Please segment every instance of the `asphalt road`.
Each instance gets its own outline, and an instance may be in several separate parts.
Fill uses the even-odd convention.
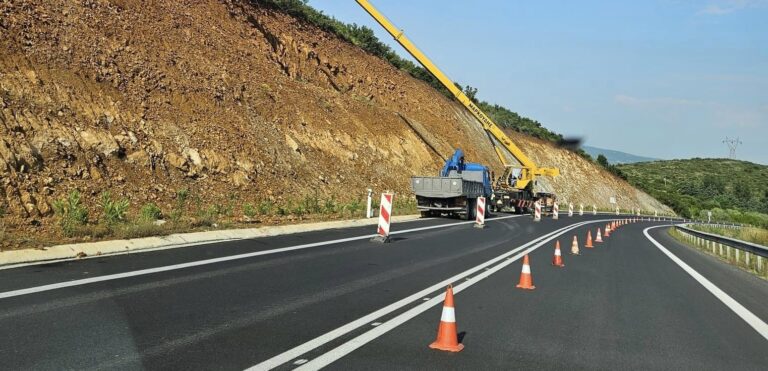
[[[393,231],[432,227],[394,235],[393,243],[381,245],[364,238],[328,244],[310,244],[372,234],[375,227],[350,228],[0,270],[0,361],[3,369],[236,369],[271,366],[283,369],[318,366],[318,360],[331,359],[329,369],[388,369],[633,368],[764,369],[768,362],[768,341],[651,243],[642,233],[644,228],[665,223],[645,222],[625,226],[596,248],[575,257],[567,254],[574,233],[582,240],[587,230],[605,222],[577,226],[581,222],[610,218],[606,216],[565,217],[533,223],[528,216],[492,220],[481,230],[455,220],[424,220],[393,225]],[[654,238],[763,321],[768,321],[768,283],[669,239],[664,228],[649,231]],[[442,294],[448,282],[456,287],[456,314],[465,349],[457,355],[430,350],[440,316]],[[514,289],[520,274],[520,255],[529,248],[536,291]],[[566,267],[561,269],[550,266],[554,239],[561,239]],[[305,245],[302,249],[270,253],[272,249]],[[112,278],[98,282],[82,281],[95,277]]]

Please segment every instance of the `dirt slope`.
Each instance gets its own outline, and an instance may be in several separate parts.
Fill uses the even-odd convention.
[[[462,108],[401,71],[330,34],[255,2],[203,0],[83,0],[31,0],[0,3],[0,199],[5,210],[4,224],[11,230],[54,233],[51,203],[75,188],[94,200],[104,189],[130,199],[133,211],[150,201],[170,209],[177,190],[187,189],[204,204],[229,200],[244,202],[271,199],[278,203],[316,192],[321,197],[360,198],[367,187],[407,192],[410,174],[435,174],[442,162],[398,113],[427,130],[437,149],[447,155],[456,147],[462,147],[472,161],[498,165],[482,131]],[[542,164],[561,166],[564,176],[551,184],[567,198],[605,206],[608,194],[620,194],[627,206],[660,207],[655,201],[572,154],[518,135],[519,144]]]

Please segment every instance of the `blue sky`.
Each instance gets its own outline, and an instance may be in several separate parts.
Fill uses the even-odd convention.
[[[727,157],[728,149],[722,142],[725,137],[739,137],[743,143],[737,150],[737,158],[768,165],[768,0],[724,0],[702,1],[664,0],[626,1],[532,1],[372,0],[373,4],[401,29],[454,81],[478,88],[481,99],[503,105],[564,135],[585,137],[585,144],[659,158]],[[353,0],[310,0],[309,4],[344,22],[367,25],[403,56],[407,55]]]

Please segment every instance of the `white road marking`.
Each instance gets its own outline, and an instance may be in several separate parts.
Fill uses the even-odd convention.
[[[381,324],[381,322],[375,322],[370,325],[375,327],[376,326],[382,325]]]
[[[91,255],[78,258],[79,257],[57,259],[22,263],[9,264],[0,266],[0,271],[24,267],[74,261],[81,261],[93,259],[99,259],[124,255],[132,255],[194,246],[200,246],[248,240],[292,235],[311,232],[318,232],[326,230],[345,229],[349,228],[368,227],[371,225],[361,226],[337,227],[299,232],[272,235],[249,238],[231,238],[200,242],[194,242],[164,246],[135,250],[129,250],[121,252],[116,252],[103,255]],[[439,218],[418,218],[420,219],[407,220],[400,223],[408,223],[432,220]],[[512,217],[520,217],[524,215],[514,215],[512,216],[499,217],[495,219],[504,219]],[[451,224],[454,225],[468,224],[470,222],[462,222]],[[401,233],[411,231],[392,232],[391,234]]]
[[[484,270],[483,274],[477,275],[478,279],[462,283],[454,287],[454,293],[458,292],[456,288],[468,287],[480,281],[484,278],[494,273],[503,267],[512,263],[530,251],[525,249],[539,242],[543,244],[568,231],[590,223],[602,223],[608,220],[598,220],[578,222],[536,238],[525,244],[474,267],[446,279],[409,296],[313,339],[262,362],[247,370],[268,370],[284,364],[297,357],[316,349],[373,321],[413,303],[420,299],[424,300],[422,305],[430,308],[442,302],[445,296],[444,292],[430,299],[426,295],[445,288],[449,284],[453,283],[468,275]],[[499,262],[503,263],[486,271],[485,267],[490,267]],[[388,321],[383,324],[375,328],[377,329],[387,326]],[[411,313],[415,308],[404,313]],[[513,256],[521,251],[519,255]]]
[[[370,330],[325,353],[302,366],[294,370],[318,370],[345,356],[357,349],[381,336],[430,309],[444,300],[445,293],[427,302],[424,302]],[[603,220],[599,221],[591,221],[579,223],[561,229],[551,233],[539,239],[539,242],[528,248],[520,252],[511,259],[504,260],[490,269],[478,275],[474,280],[462,283],[453,287],[454,295],[468,288],[506,267],[563,234],[582,225],[599,222],[603,222]],[[513,250],[514,251],[520,251],[523,247]]]
[[[663,225],[646,228],[643,232],[646,237],[658,248],[687,273],[691,276],[740,317],[755,330],[768,341],[768,324],[767,324],[742,305],[684,262],[649,235],[648,230],[661,227],[667,227],[670,225]]]
[[[377,235],[375,234],[318,242],[305,244],[269,250],[260,251],[216,258],[145,269],[63,282],[4,292],[0,293],[0,299],[8,298],[64,288],[79,286],[95,283],[151,274],[201,266],[231,261],[298,250],[347,242],[369,239]],[[390,235],[408,233],[449,227],[467,224],[476,223],[473,221],[467,221],[455,223],[415,228],[404,230],[391,232]],[[522,216],[520,215],[510,215],[487,220],[490,221],[502,220]]]
[[[299,359],[292,363],[295,365],[301,365],[309,361],[306,359]]]

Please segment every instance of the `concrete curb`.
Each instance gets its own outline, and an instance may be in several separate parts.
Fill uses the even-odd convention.
[[[362,219],[262,227],[256,228],[223,230],[173,234],[165,236],[103,241],[88,243],[82,243],[61,245],[40,249],[30,249],[7,251],[0,252],[0,269],[6,269],[29,263],[89,258],[133,252],[142,252],[207,244],[221,242],[291,234],[304,232],[372,225],[377,224],[378,218]],[[393,216],[393,222],[402,222],[420,219],[420,215]],[[376,232],[372,228],[371,235]]]

